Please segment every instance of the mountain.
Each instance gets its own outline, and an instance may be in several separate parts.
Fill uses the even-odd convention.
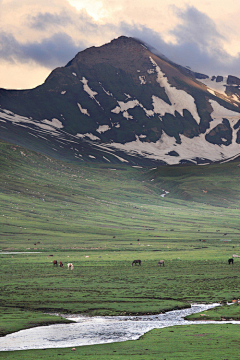
[[[190,163],[202,164],[228,161],[239,156],[240,152],[240,79],[233,76],[214,76],[210,78],[174,63],[161,54],[156,55],[147,45],[135,39],[122,36],[100,47],[92,47],[78,53],[66,66],[55,69],[41,86],[28,90],[12,90],[0,89],[0,138],[15,144],[21,145],[55,157],[78,161],[85,161],[113,163],[128,163],[133,166]]]

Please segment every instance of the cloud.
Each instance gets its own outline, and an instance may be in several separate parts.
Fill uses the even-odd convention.
[[[194,6],[189,6],[184,10],[172,6],[173,11],[177,16],[180,21],[177,25],[171,32],[175,37],[178,44],[190,42],[191,43],[196,43],[201,48],[205,48],[210,46],[213,48],[219,45],[222,40],[226,40],[224,36],[218,32],[216,25],[213,20],[209,18],[206,14],[198,10]]]
[[[54,31],[58,28],[63,28],[65,32],[69,32],[69,28],[73,28],[77,31],[81,31],[81,35],[86,34],[86,36],[91,32],[95,32],[100,29],[103,25],[97,24],[93,18],[87,13],[85,9],[77,12],[75,11],[71,11],[64,9],[57,13],[46,12],[44,13],[40,12],[35,15],[27,16],[28,26],[32,29],[43,31],[45,32],[47,30]]]
[[[240,77],[240,53],[236,57],[232,56],[224,50],[224,41],[228,40],[218,31],[214,22],[205,14],[192,7],[188,7],[183,11],[176,8],[173,9],[178,16],[180,21],[170,33],[174,36],[175,42],[166,42],[159,33],[143,25],[121,23],[120,28],[125,35],[135,37],[149,44],[162,54],[174,62],[183,66],[189,66],[195,71],[202,72],[209,75],[218,74],[234,74]]]
[[[63,27],[71,23],[71,16],[70,16],[63,11],[59,13],[53,13],[47,12],[43,13],[39,13],[36,15],[27,17],[29,22],[29,27],[32,28],[45,31],[47,27],[48,28],[54,26],[59,26]]]
[[[29,61],[33,61],[48,68],[53,68],[65,64],[72,58],[76,55],[75,54],[86,47],[80,42],[76,45],[73,41],[70,36],[64,33],[59,33],[55,34],[48,38],[43,39],[41,42],[31,42],[23,44],[17,41],[13,35],[2,32],[0,35],[0,41],[1,45],[0,52],[0,58],[6,61],[13,62],[13,63],[17,62],[24,63]]]
[[[36,12],[32,15],[26,15],[25,27],[33,36],[24,42],[19,40],[17,32],[0,32],[0,59],[14,63],[25,63],[32,61],[49,69],[64,65],[69,61],[80,51],[90,46],[102,44],[122,35],[138,38],[150,45],[174,62],[184,66],[190,66],[192,70],[212,75],[224,75],[228,74],[240,76],[240,53],[233,57],[224,49],[224,45],[228,39],[218,29],[214,21],[206,14],[191,6],[180,9],[175,6],[171,6],[174,16],[179,19],[174,28],[169,31],[172,41],[168,41],[160,33],[149,26],[138,23],[122,21],[118,23],[104,22],[96,22],[84,9],[77,11],[70,8],[65,9],[62,2],[62,7],[50,11]]]

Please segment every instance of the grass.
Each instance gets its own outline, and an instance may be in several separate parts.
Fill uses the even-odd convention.
[[[236,258],[233,266],[228,264],[227,259],[240,252],[239,233],[239,209],[240,205],[239,162],[207,166],[179,166],[163,167],[153,170],[147,168],[137,169],[124,165],[89,164],[81,161],[79,165],[59,161],[4,142],[0,142],[0,212],[0,247],[1,281],[0,304],[1,335],[23,328],[56,321],[42,312],[87,313],[91,315],[141,314],[156,313],[189,306],[191,302],[225,302],[240,298],[240,260]],[[239,318],[239,306],[230,306],[227,311],[230,318]],[[64,263],[64,268],[54,268],[52,263],[55,259]],[[131,266],[133,259],[142,259],[142,266]],[[74,263],[74,271],[67,271],[66,265],[69,261]],[[224,308],[219,308],[218,318],[226,316]],[[157,267],[157,261],[165,259],[165,267]],[[4,251],[25,252],[25,254],[3,254]],[[164,197],[160,197],[166,191],[170,192]]]
[[[236,301],[230,304],[219,307],[214,308],[207,311],[201,312],[203,313],[194,314],[187,316],[186,319],[191,320],[207,320],[209,319],[217,321],[226,320],[240,320],[240,314],[239,303],[234,299],[233,301]]]
[[[8,307],[0,307],[0,336],[6,335],[8,333],[12,333],[24,329],[32,328],[38,326],[46,326],[51,324],[62,323],[70,323],[70,321],[59,316],[59,317],[52,315],[44,314],[41,312],[27,311],[22,308]]]
[[[213,360],[226,359],[239,359],[239,352],[240,348],[239,341],[239,333],[237,325],[212,325],[177,326],[163,329],[155,329],[144,335],[139,340],[108,344],[76,347],[74,352],[71,348],[35,350],[7,352],[0,353],[0,358],[15,360],[28,359],[65,359],[69,360],[82,359],[97,359],[101,360],[110,359],[127,359],[150,360],[158,358],[167,360],[178,359],[190,360],[209,359]]]

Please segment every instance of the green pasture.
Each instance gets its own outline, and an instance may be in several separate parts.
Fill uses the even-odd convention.
[[[135,168],[125,165],[80,162],[76,164],[59,161],[0,141],[0,262],[1,266],[0,279],[1,286],[0,299],[0,335],[20,329],[55,322],[54,317],[43,313],[87,313],[91,315],[151,314],[189,306],[193,302],[225,302],[240,298],[240,258],[235,258],[233,265],[228,265],[228,260],[234,254],[240,255],[240,234],[239,211],[240,205],[239,162],[205,166],[174,166],[155,169],[147,168]],[[238,306],[230,306],[228,312],[229,317],[239,318]],[[63,261],[65,267],[53,267],[53,260]],[[141,259],[143,266],[132,266],[133,259]],[[66,265],[70,261],[75,266],[73,271],[67,270]],[[224,308],[219,308],[218,318],[225,317]],[[165,259],[165,267],[156,266],[160,259]],[[151,342],[149,333],[141,341]],[[152,358],[139,353],[138,358]],[[60,351],[64,355],[69,350],[65,349]],[[55,321],[65,321],[57,316]],[[172,335],[165,329],[166,336]],[[166,358],[171,359],[171,353]]]
[[[225,304],[221,306],[216,307],[200,313],[190,315],[185,318],[188,320],[210,320],[219,321],[224,320],[228,321],[233,320],[240,320],[240,306],[239,302],[235,299],[234,298],[233,302]]]
[[[64,359],[69,360],[86,359],[93,360],[97,359],[102,360],[117,360],[125,359],[148,360],[159,359],[174,360],[178,359],[187,360],[219,360],[230,359],[235,360],[239,359],[239,352],[240,350],[238,325],[225,324],[213,325],[178,326],[167,328],[153,330],[143,336],[138,340],[107,344],[77,347],[72,352],[72,348],[34,350],[7,352],[0,353],[0,358],[12,360],[39,359]]]

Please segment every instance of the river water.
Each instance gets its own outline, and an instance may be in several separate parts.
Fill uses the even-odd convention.
[[[171,311],[164,314],[140,316],[91,317],[78,315],[66,316],[66,318],[75,321],[75,323],[67,324],[59,324],[47,326],[43,326],[20,331],[0,338],[0,351],[7,351],[35,349],[73,347],[114,342],[119,342],[138,339],[143,334],[153,329],[173,326],[177,325],[206,324],[207,321],[190,321],[184,320],[184,317],[191,314],[200,312],[219,305],[220,304],[203,305],[193,305],[187,309]],[[221,323],[229,323],[240,324],[240,321],[221,321]],[[207,323],[219,323],[215,321],[208,321]],[[207,317],[202,318],[207,319]]]

